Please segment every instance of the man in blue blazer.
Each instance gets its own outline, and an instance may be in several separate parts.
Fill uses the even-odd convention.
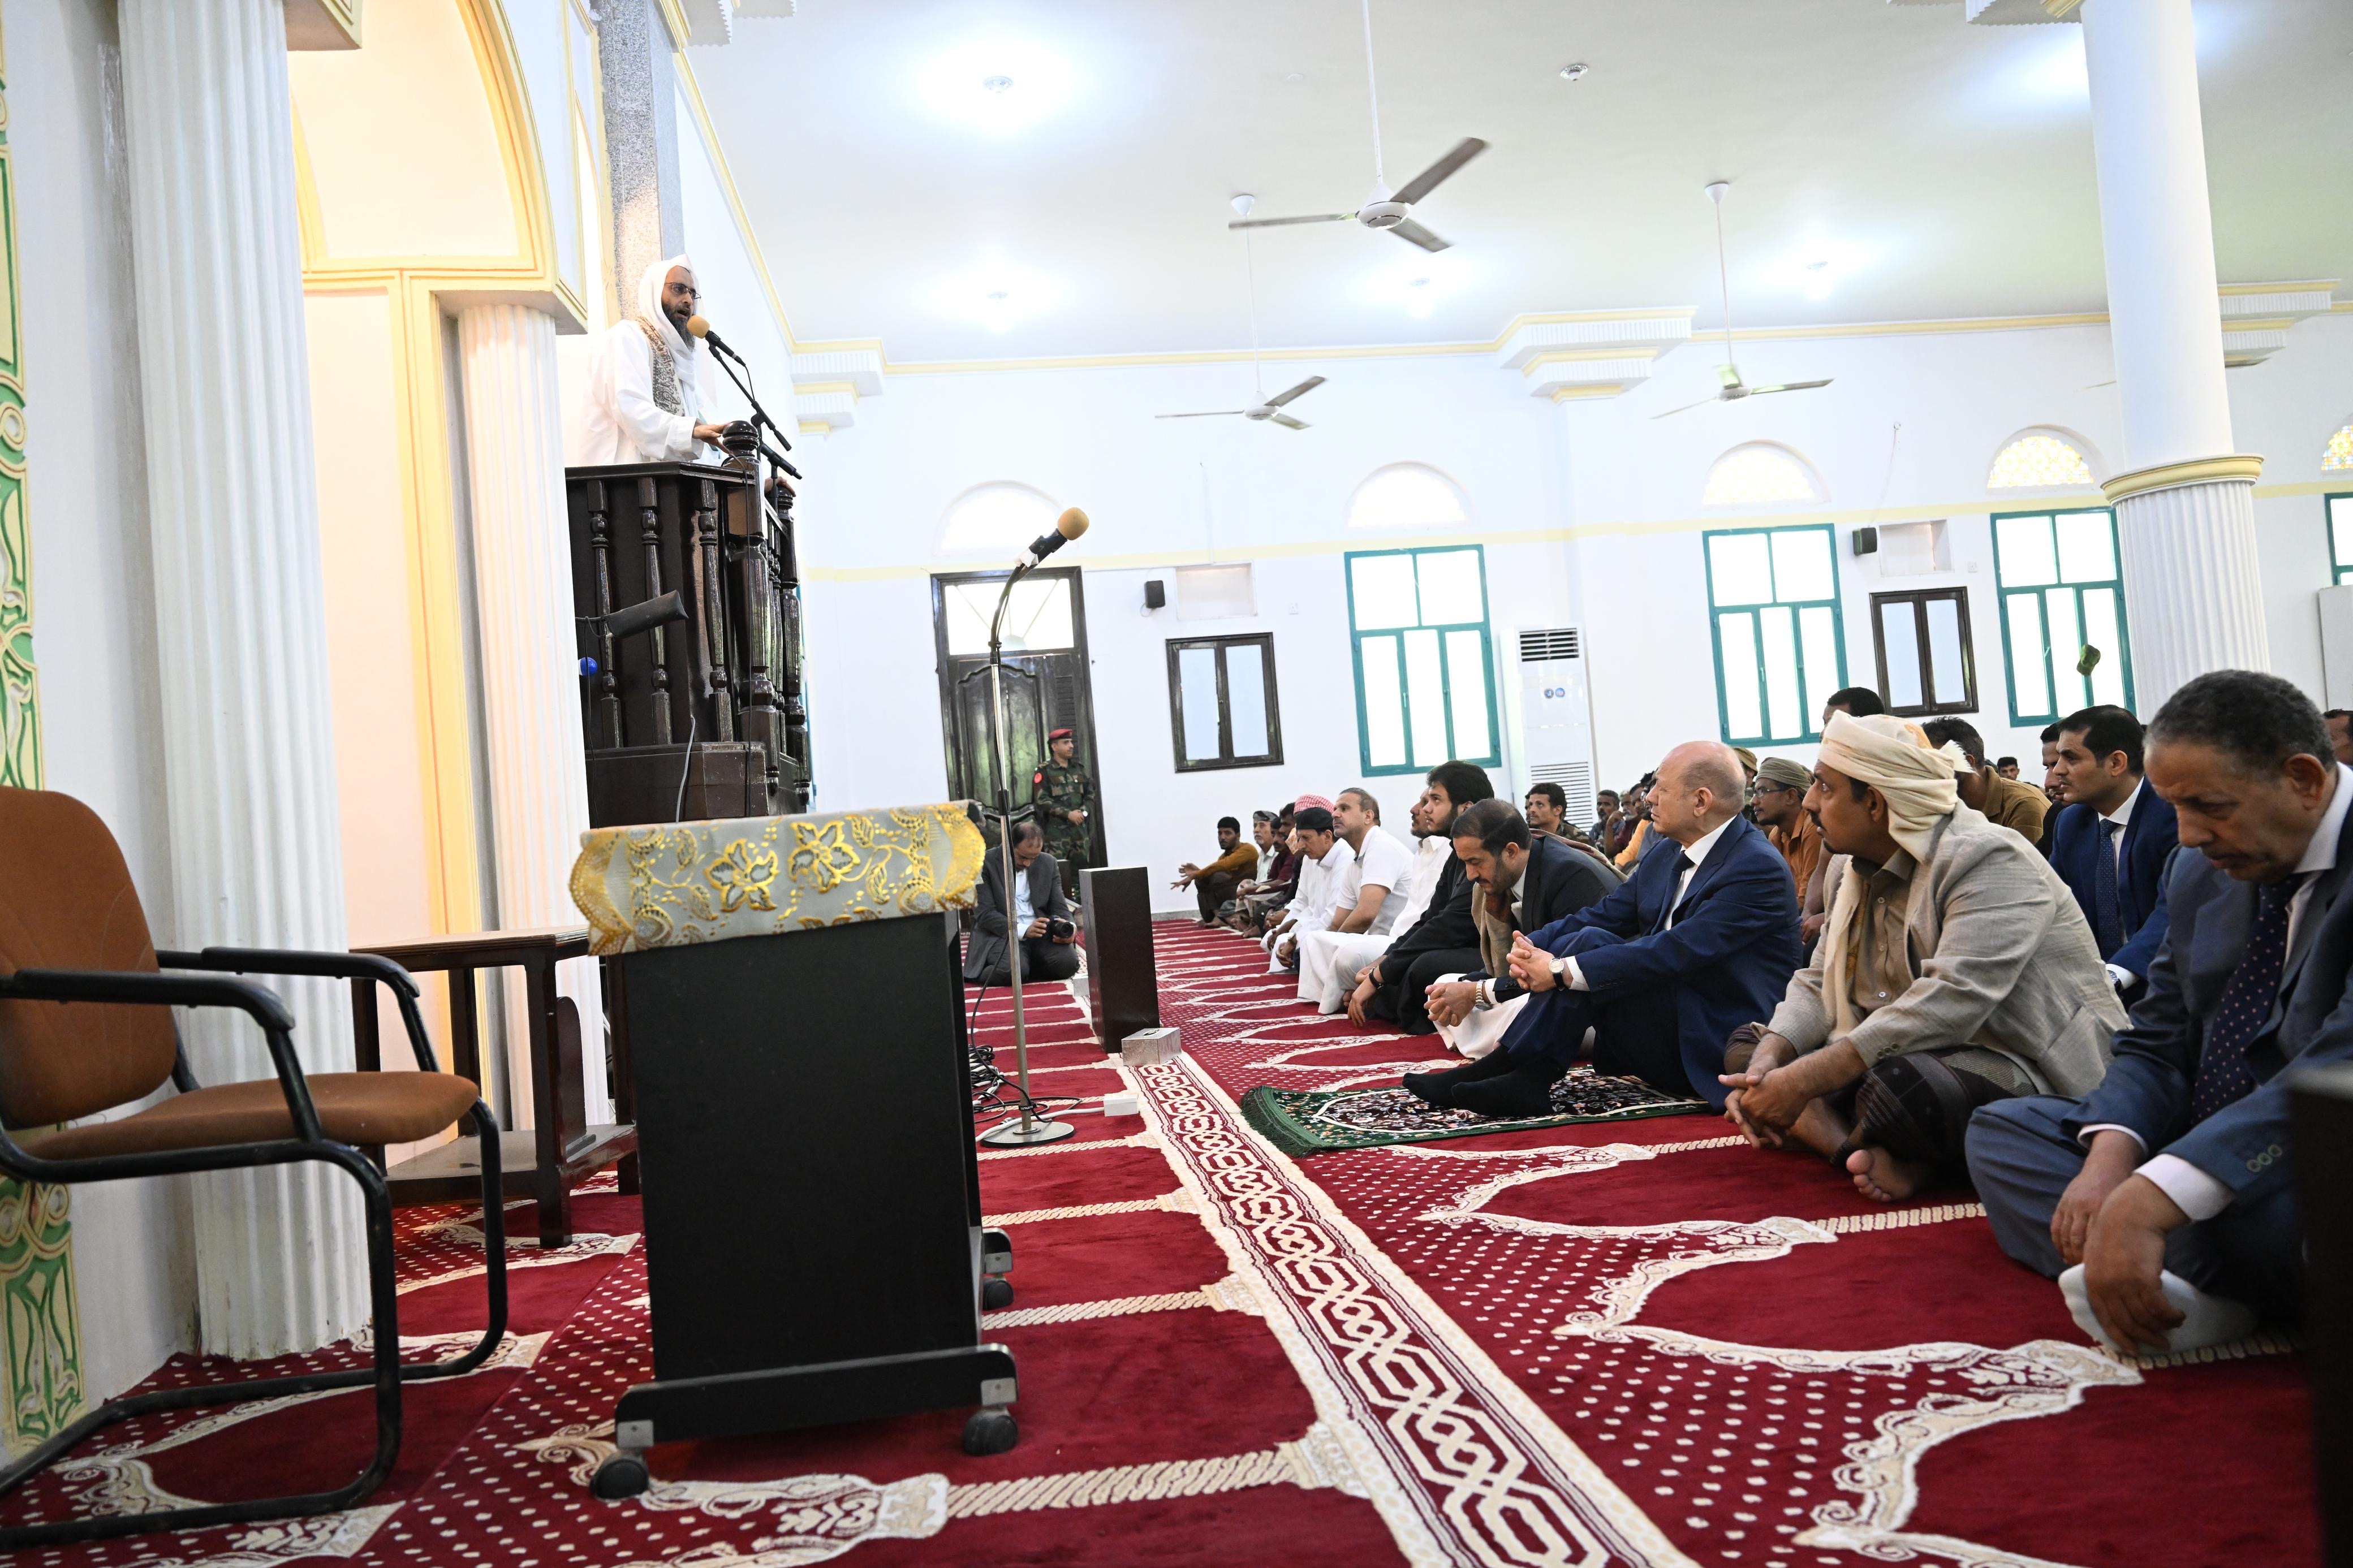
[[[1594,1030],[1593,1065],[1599,1073],[1640,1078],[1665,1092],[1697,1096],[1720,1108],[1726,1090],[1718,1083],[1727,1037],[1740,1026],[1768,1017],[1799,963],[1799,912],[1787,861],[1745,815],[1745,776],[1731,748],[1714,742],[1679,746],[1662,764],[1651,797],[1656,838],[1625,883],[1601,901],[1514,939],[1509,968],[1531,999],[1494,1052],[1461,1068],[1407,1078],[1407,1087],[1431,1102],[1494,1116],[1540,1116],[1550,1107],[1549,1091],[1580,1053],[1588,1029]]]
[[[2148,783],[2177,809],[2181,845],[2167,886],[2170,924],[2104,1082],[2084,1099],[2021,1098],[1980,1108],[1968,1132],[1968,1162],[1999,1242],[2012,1258],[2060,1280],[2080,1324],[2116,1348],[2189,1350],[2249,1332],[2260,1314],[2294,1312],[2305,1271],[2289,1134],[2286,1068],[2353,1059],[2353,1016],[2345,1006],[2353,963],[2353,770],[2336,761],[2321,715],[2292,684],[2271,676],[2227,669],[2197,678],[2172,695],[2149,727]]]
[[[2137,719],[2124,708],[2104,705],[2084,709],[2060,721],[2053,773],[2065,786],[2067,805],[2057,814],[2050,850],[2051,862],[2073,891],[2121,994],[2137,1001],[2168,927],[2164,877],[2179,843],[2175,807],[2149,786],[2144,775],[2144,730]]]

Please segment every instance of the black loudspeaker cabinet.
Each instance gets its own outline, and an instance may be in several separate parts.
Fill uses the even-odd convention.
[[[634,1062],[655,1381],[631,1388],[619,1401],[615,1426],[624,1469],[652,1444],[797,1427],[962,1405],[990,1406],[973,1419],[998,1424],[984,1452],[1010,1446],[1013,1358],[979,1333],[981,1239],[967,1058],[962,1047],[955,917],[918,916],[633,952],[621,959]]]
[[[1107,1053],[1118,1053],[1122,1040],[1137,1031],[1160,1026],[1149,873],[1140,868],[1082,869],[1080,889],[1085,939],[1091,1023],[1097,1040]]]

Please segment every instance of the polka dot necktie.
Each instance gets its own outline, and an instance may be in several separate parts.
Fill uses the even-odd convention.
[[[2284,969],[2291,906],[2304,878],[2292,877],[2258,889],[2257,909],[2243,954],[2226,986],[2205,1040],[2192,1088],[2192,1117],[2200,1122],[2251,1092],[2258,1084],[2246,1052],[2270,1016]]]
[[[2116,836],[2121,829],[2121,825],[2105,818],[2101,820],[2102,838],[2094,868],[2094,931],[2102,959],[2110,959],[2123,944]]]

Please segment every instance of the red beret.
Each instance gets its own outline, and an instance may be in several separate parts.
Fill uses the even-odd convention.
[[[1074,739],[1074,731],[1070,728],[1060,728],[1050,731],[1049,737],[1050,742],[1070,739]]]

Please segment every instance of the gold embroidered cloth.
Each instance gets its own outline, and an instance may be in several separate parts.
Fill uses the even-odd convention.
[[[591,952],[603,955],[969,908],[985,853],[984,840],[959,804],[944,804],[796,816],[765,817],[596,829],[586,832],[569,882],[573,900],[590,925]]]

